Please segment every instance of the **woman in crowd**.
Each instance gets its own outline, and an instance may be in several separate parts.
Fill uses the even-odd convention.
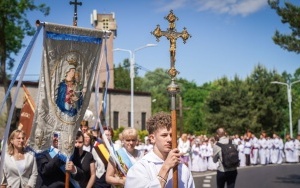
[[[120,163],[122,164],[122,168],[126,171],[127,170],[138,160],[143,157],[143,152],[136,149],[135,148],[138,138],[138,134],[136,129],[132,128],[125,128],[122,133],[123,143],[123,147],[118,150],[117,153],[121,159]],[[126,178],[121,176],[120,178],[120,172],[117,171],[117,167],[109,161],[107,169],[106,178],[107,183],[114,185],[124,186]]]
[[[33,188],[35,187],[38,174],[36,161],[34,156],[24,150],[25,142],[25,133],[21,130],[14,130],[10,135],[7,141],[7,145],[8,147],[4,162],[3,173],[3,178],[1,182],[1,187],[24,188]]]
[[[83,150],[90,152],[92,152],[93,147],[94,143],[94,138],[91,130],[86,131],[84,134],[83,132],[84,138]]]
[[[181,162],[188,166],[189,160],[189,155],[190,155],[189,153],[191,149],[191,145],[189,139],[188,141],[187,134],[185,133],[183,133],[181,137],[182,138],[179,138],[178,144],[178,148],[181,154],[182,154],[181,157]]]
[[[218,165],[219,167],[218,161],[217,163],[213,162],[213,146],[215,145],[215,141],[214,137],[211,137],[208,141],[208,146],[207,144],[208,151],[207,149],[208,155],[208,170],[217,170]]]
[[[200,146],[200,157],[201,155],[200,162],[200,171],[207,171],[208,169],[207,153],[208,149],[207,146],[208,148],[207,144],[208,145],[206,140],[203,140],[201,145]]]
[[[92,151],[92,154],[96,162],[96,181],[94,185],[95,188],[109,188],[112,186],[105,181],[106,174],[106,172],[108,161],[105,159],[104,154],[109,156],[109,152],[106,148],[104,142],[102,138],[102,134],[98,134],[100,133],[99,129],[94,129],[93,131],[94,141],[95,139],[94,146],[94,147]],[[109,142],[113,141],[111,139],[114,135],[114,133],[111,127],[103,126],[104,133]],[[100,150],[101,147],[104,150]]]
[[[199,172],[201,167],[200,166],[201,162],[200,149],[200,138],[199,140],[198,138],[194,140],[194,145],[193,143],[191,151],[192,155],[192,159],[191,168],[190,166],[191,171],[195,172]]]
[[[75,148],[73,157],[72,161],[80,167],[84,172],[84,176],[83,180],[79,181],[80,187],[88,188],[92,188],[95,182],[96,177],[95,162],[92,154],[91,153],[84,150],[83,149],[84,136],[82,132],[80,131],[78,131],[76,135]]]

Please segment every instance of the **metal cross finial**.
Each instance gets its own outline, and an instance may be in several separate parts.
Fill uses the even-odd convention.
[[[171,68],[169,72],[169,73],[171,77],[175,77],[177,73],[176,69],[175,68],[175,64],[176,58],[175,60],[176,52],[176,44],[177,38],[181,38],[183,39],[183,43],[185,44],[187,39],[191,37],[191,36],[186,29],[185,27],[182,32],[177,32],[175,28],[176,27],[175,23],[178,19],[171,9],[169,14],[165,17],[164,17],[169,23],[169,28],[167,28],[167,31],[163,31],[160,29],[160,25],[157,25],[156,29],[150,33],[153,34],[156,38],[158,42],[161,36],[165,36],[170,42],[170,47],[169,52],[170,50],[170,56]]]
[[[74,13],[73,22],[73,26],[77,26],[77,5],[80,5],[81,7],[82,3],[83,2],[77,2],[77,0],[74,0],[74,2],[70,1],[70,3],[69,1],[70,5],[74,5]]]

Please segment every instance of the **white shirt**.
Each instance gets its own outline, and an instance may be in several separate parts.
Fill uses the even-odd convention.
[[[105,166],[103,162],[98,155],[95,149],[93,147],[92,152],[92,154],[94,159],[96,162],[95,161],[96,172],[96,176],[97,178],[101,178],[102,176],[106,171]]]
[[[190,141],[188,140],[185,142],[181,140],[183,139],[179,138],[178,144],[178,148],[181,154],[182,152],[184,156],[189,156],[189,152],[191,148],[190,143]]]
[[[158,174],[162,166],[164,161],[160,158],[152,151],[151,151],[140,160],[135,163],[129,170],[126,177],[125,188],[161,188],[160,181],[157,177]],[[183,188],[195,188],[193,177],[190,171],[186,165],[180,163],[178,166],[178,187]],[[173,173],[172,168],[169,172],[167,180],[166,188],[172,188],[172,179]]]

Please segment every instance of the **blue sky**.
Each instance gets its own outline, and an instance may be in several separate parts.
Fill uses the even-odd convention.
[[[149,43],[159,44],[155,47],[145,48],[135,53],[136,63],[148,70],[152,71],[158,68],[170,69],[169,42],[165,37],[161,37],[159,43],[151,33],[158,23],[162,30],[166,30],[169,22],[163,18],[172,10],[179,19],[176,23],[176,28],[179,33],[185,27],[192,36],[184,45],[181,39],[177,39],[176,68],[180,73],[177,77],[181,77],[200,85],[226,76],[231,79],[236,75],[243,79],[250,75],[256,65],[261,64],[270,70],[274,69],[281,73],[285,71],[292,74],[299,66],[299,55],[284,50],[273,43],[272,38],[276,29],[283,33],[290,33],[288,26],[281,23],[280,18],[269,6],[266,0],[126,0],[80,0],[84,5],[78,7],[78,27],[94,28],[90,25],[90,15],[95,8],[98,13],[115,13],[118,30],[118,34],[113,47],[134,50]],[[69,5],[69,0],[35,0],[36,4],[45,2],[51,9],[50,15],[45,17],[39,12],[28,13],[28,19],[33,23],[38,19],[44,22],[72,25],[74,6]],[[29,67],[27,68],[25,80],[37,80],[40,70],[42,46],[42,32],[41,32],[30,61]],[[130,56],[128,52],[114,52],[114,63],[118,64]],[[25,46],[29,43],[31,37],[27,37],[24,41]],[[16,57],[17,63],[23,54],[24,50]],[[139,76],[146,74],[145,70],[139,70]],[[291,0],[290,1],[299,5],[299,1]]]

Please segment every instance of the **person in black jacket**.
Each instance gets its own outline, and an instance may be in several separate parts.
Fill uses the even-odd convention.
[[[81,165],[71,161],[66,162],[65,157],[59,154],[58,145],[58,135],[54,132],[53,138],[53,142],[51,148],[47,151],[40,154],[36,157],[38,169],[39,176],[37,179],[37,183],[36,188],[65,188],[65,182],[66,176],[65,171],[70,171],[70,188],[76,188],[80,185],[75,181],[80,181],[84,178],[84,173],[82,169],[77,166]]]
[[[84,172],[84,176],[82,180],[77,183],[79,183],[81,188],[92,188],[95,182],[96,178],[96,174],[95,161],[92,154],[91,153],[84,150],[83,151],[84,134],[80,131],[78,131],[76,137],[74,154],[73,155],[73,159],[72,159],[74,163],[79,165],[79,166]]]

